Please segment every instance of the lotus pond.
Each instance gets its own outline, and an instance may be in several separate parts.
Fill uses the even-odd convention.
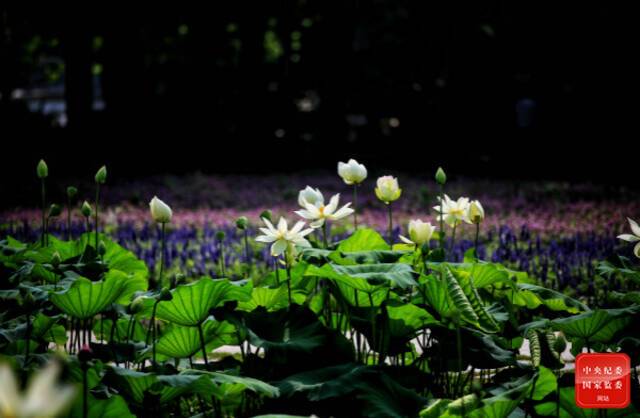
[[[5,211],[0,222],[0,417],[254,417],[258,416],[381,417],[640,417],[639,341],[636,332],[640,324],[640,228],[632,219],[638,205],[581,201],[541,205],[493,195],[484,187],[470,187],[471,200],[462,186],[449,183],[442,168],[429,184],[385,175],[369,186],[366,167],[353,160],[339,164],[335,179],[304,178],[294,192],[272,193],[286,186],[257,187],[250,192],[231,191],[242,204],[208,207],[159,185],[147,209],[112,197],[119,191],[107,189],[107,169],[98,169],[84,203],[73,186],[59,194],[44,160],[37,167],[41,208]],[[581,409],[575,405],[573,358],[580,352],[625,352],[631,359],[632,404],[623,409]],[[64,197],[62,205],[52,204],[49,195]]]

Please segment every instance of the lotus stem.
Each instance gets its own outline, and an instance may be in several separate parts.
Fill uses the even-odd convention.
[[[478,259],[479,259],[478,245],[479,245],[479,239],[480,223],[476,223],[475,243],[475,258]]]
[[[457,222],[456,224],[454,224],[452,231],[451,246],[450,248],[451,256],[453,256],[455,243],[455,239],[457,226]],[[453,261],[451,258],[449,259]]]
[[[41,180],[41,192],[42,214],[42,228],[41,245],[44,246],[46,245],[46,235],[47,231],[46,220],[46,189],[45,180],[43,177]]]
[[[98,240],[99,225],[98,220],[99,222],[99,198],[100,184],[96,183],[95,207],[94,220],[95,226],[94,224],[95,232],[95,245],[96,253],[98,250],[98,244],[99,238]]]
[[[444,250],[445,244],[444,218],[443,210],[444,188],[444,184],[441,184],[440,187],[440,232],[439,236],[440,238],[440,247],[443,251]]]
[[[163,274],[165,262],[165,229],[166,223],[162,222],[164,223],[161,223],[161,247],[160,270],[158,279],[158,283],[161,287],[162,285]]]
[[[287,276],[287,280],[288,296],[288,300],[290,306],[292,303],[291,283],[291,267],[289,263],[288,262],[286,268]]]
[[[201,346],[203,356],[205,364],[205,366],[208,366],[208,361],[206,351],[206,346],[203,332],[201,323],[198,324],[198,329]]]
[[[326,219],[323,223],[322,227],[322,231],[324,248],[327,249],[328,249],[328,239],[327,222]]]
[[[392,207],[390,202],[387,206],[388,206],[388,230],[389,244],[392,249],[393,241],[393,236],[392,238],[393,230],[392,211]]]
[[[358,229],[357,210],[357,184],[354,184],[353,189],[353,206],[354,210],[353,214],[354,220],[354,231]]]

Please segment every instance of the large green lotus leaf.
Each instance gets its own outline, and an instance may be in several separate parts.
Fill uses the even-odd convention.
[[[336,251],[331,253],[329,258],[337,264],[343,265],[364,264],[387,263],[394,263],[401,259],[404,256],[408,254],[412,254],[412,252],[407,251],[373,250],[368,251],[342,252]]]
[[[175,289],[171,291],[173,299],[169,301],[164,301],[159,303],[157,309],[157,317],[164,320],[177,324],[187,326],[195,326],[205,320],[209,315],[210,309],[218,306],[227,301],[247,301],[250,297],[251,285],[240,286],[225,279],[215,280],[207,277],[203,277],[197,281],[189,284],[179,286]]]
[[[550,322],[554,329],[562,331],[568,336],[573,337],[580,338],[586,341],[595,342],[608,343],[620,331],[625,328],[632,322],[633,318],[638,312],[640,307],[636,306],[620,309],[599,309],[572,316],[566,318],[556,319]]]
[[[186,327],[179,325],[172,327],[161,336],[156,345],[157,353],[170,358],[184,358],[199,354],[201,350],[201,343],[199,333],[197,327]],[[207,320],[202,324],[203,334],[206,346],[206,350],[210,351],[221,346],[236,343],[236,331],[233,325],[225,321],[221,322],[211,320]]]
[[[542,305],[553,311],[564,311],[570,313],[577,313],[590,310],[588,306],[579,301],[554,290],[531,284],[523,283],[517,283],[518,290],[514,295],[512,289],[505,293],[509,299],[513,299],[514,304],[520,306],[525,306],[529,309],[534,309]]]
[[[372,284],[387,284],[396,286],[404,289],[417,284],[413,277],[414,273],[410,266],[405,264],[387,263],[381,263],[379,264],[351,265],[332,265],[333,269],[339,274],[347,276],[366,280]]]
[[[251,311],[259,307],[263,307],[269,311],[275,311],[287,307],[289,304],[287,284],[282,284],[279,288],[258,287],[253,289],[250,300],[242,301],[238,304],[238,310]],[[292,299],[294,303],[302,304],[306,298],[305,294],[297,291],[292,291]]]
[[[116,329],[113,330],[113,341],[118,342],[140,342],[145,341],[146,335],[146,330],[141,322],[136,320],[130,323],[130,317],[125,317],[123,318],[119,318],[116,323]],[[93,325],[93,332],[97,339],[98,338],[102,337],[103,340],[111,341],[111,337],[113,322],[111,319],[104,319],[99,321],[95,321]],[[127,337],[127,333],[129,333],[128,339]]]
[[[357,307],[368,307],[372,306],[376,307],[380,306],[383,302],[389,298],[396,298],[395,294],[389,294],[389,289],[385,287],[380,287],[371,293],[367,293],[363,291],[359,291],[358,289],[348,285],[341,281],[335,281],[340,295],[350,306]],[[333,295],[337,297],[338,295]]]
[[[277,383],[283,397],[290,397],[297,393],[304,393],[310,402],[327,402],[335,404],[348,401],[350,410],[357,410],[361,416],[381,418],[386,417],[399,417],[416,416],[419,410],[426,404],[426,400],[398,383],[386,374],[382,369],[370,366],[363,366],[350,363],[318,369],[293,375]],[[316,409],[311,405],[308,409]]]
[[[131,402],[142,406],[146,391],[159,396],[159,402],[163,404],[172,400],[186,393],[192,393],[199,394],[203,396],[211,396],[217,393],[216,386],[208,376],[196,375],[191,375],[183,373],[175,375],[158,375],[150,373],[140,372],[134,370],[111,366],[105,380],[116,388]]]
[[[553,390],[555,390],[555,386],[550,381],[552,380],[555,384],[555,376],[544,373],[544,376],[539,374],[530,379],[519,379],[509,384],[507,388],[495,391],[492,391],[493,396],[479,400],[474,393],[458,399],[447,404],[445,412],[439,415],[444,418],[457,418],[463,416],[473,418],[507,418],[512,414],[525,397],[532,397],[537,400],[545,396]],[[534,381],[536,386],[540,384],[540,389],[536,389],[532,392]],[[429,417],[429,415],[421,413],[421,418]],[[466,402],[460,402],[466,399]]]
[[[218,372],[199,370],[189,370],[184,372],[187,375],[200,375],[207,376],[215,383],[219,385],[223,385],[227,384],[232,385],[238,385],[242,386],[243,390],[249,390],[257,394],[271,398],[275,398],[280,395],[280,391],[277,387],[260,380],[253,378]]]
[[[424,303],[432,308],[439,314],[441,318],[449,318],[453,314],[454,308],[447,293],[447,287],[444,281],[433,275],[426,276],[420,276],[419,280],[420,284],[420,290],[421,296],[419,302]],[[414,304],[419,301],[414,300]]]
[[[106,399],[99,399],[90,394],[89,393],[88,402],[88,411],[87,418],[136,418],[130,411],[125,401],[121,396],[113,395]],[[69,414],[69,417],[83,417],[83,403],[82,396],[78,396],[72,409]]]
[[[492,263],[473,263],[473,264],[456,268],[457,273],[461,276],[466,277],[472,276],[474,284],[477,288],[484,288],[501,282],[510,283],[509,274]]]
[[[131,278],[124,273],[117,271],[110,271],[106,276],[104,280],[94,282],[82,277],[78,277],[68,289],[58,292],[51,293],[51,301],[60,309],[67,314],[79,319],[89,319],[101,312],[122,297],[122,295],[140,288],[143,282]]]
[[[77,244],[75,241],[64,241],[59,239],[52,235],[48,235],[48,245],[43,248],[40,244],[40,240],[33,244],[23,255],[25,259],[41,264],[46,263],[50,263],[55,252],[59,253],[60,257],[63,262],[81,254]]]
[[[416,332],[422,329],[426,325],[440,323],[430,313],[423,309],[412,304],[403,304],[398,306],[392,305],[387,306],[387,312],[390,320],[395,321],[400,321],[406,329]]]
[[[425,310],[412,304],[403,304],[401,305],[389,304],[384,311],[386,315],[381,314],[377,316],[377,322],[383,325],[376,328],[384,330],[381,343],[384,346],[377,349],[390,356],[398,355],[412,350],[411,340],[416,337],[421,330],[426,326],[432,324],[441,324],[432,315]],[[369,333],[365,333],[370,342],[372,337]]]
[[[335,265],[326,264],[320,268],[311,264],[307,269],[305,273],[306,276],[315,276],[332,280],[348,286],[364,293],[371,294],[377,291],[384,286],[380,283],[371,283],[366,279],[359,277],[353,277],[345,274],[339,273],[334,269]]]
[[[389,245],[376,230],[368,228],[360,228],[348,238],[344,240],[338,245],[337,250],[340,252],[353,252],[379,250],[389,250]]]

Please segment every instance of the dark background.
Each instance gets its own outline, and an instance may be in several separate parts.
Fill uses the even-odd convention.
[[[632,14],[621,2],[447,1],[262,0],[214,2],[199,8],[151,6],[137,9],[132,7],[54,8],[33,5],[29,10],[0,7],[0,130],[2,137],[2,182],[13,187],[34,182],[35,162],[44,157],[59,177],[90,176],[105,162],[113,179],[168,173],[284,173],[296,170],[334,169],[337,160],[353,156],[375,168],[424,173],[440,165],[460,175],[506,179],[554,179],[635,185],[638,171],[637,39]],[[57,110],[42,114],[47,101],[57,104]]]

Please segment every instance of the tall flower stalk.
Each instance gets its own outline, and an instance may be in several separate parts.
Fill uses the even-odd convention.
[[[37,165],[36,169],[37,175],[41,182],[41,198],[42,220],[42,224],[41,245],[44,246],[46,245],[46,236],[47,232],[46,227],[46,181],[45,181],[48,176],[48,167],[45,161],[41,159]]]
[[[162,283],[165,260],[165,254],[166,250],[165,247],[166,243],[165,230],[167,223],[171,222],[172,216],[172,210],[166,203],[154,196],[149,204],[151,216],[156,223],[160,224],[161,228],[160,232],[161,240],[161,253],[160,270],[158,279],[158,283]]]
[[[467,218],[469,219],[471,223],[475,224],[476,228],[475,235],[475,247],[474,245],[475,258],[478,259],[479,258],[478,251],[479,240],[480,224],[484,220],[485,216],[484,210],[481,204],[478,200],[473,200],[469,205],[468,210],[468,214]]]
[[[358,229],[357,210],[357,187],[367,178],[367,169],[363,164],[359,164],[355,159],[350,159],[347,163],[339,162],[338,165],[338,173],[339,175],[347,185],[353,186],[353,207],[354,229]]]
[[[273,257],[278,257],[284,254],[287,273],[287,281],[289,301],[290,306],[292,302],[291,291],[291,276],[290,271],[297,253],[296,246],[305,247],[310,247],[310,244],[304,237],[312,232],[313,228],[303,229],[305,225],[304,221],[299,221],[289,230],[287,221],[281,217],[276,227],[266,218],[262,218],[266,226],[260,229],[263,235],[256,236],[256,241],[264,243],[271,244],[270,252]]]
[[[446,174],[442,168],[443,167],[439,167],[436,172],[435,179],[439,186],[440,192],[439,199],[441,203],[444,198],[444,186],[447,179]],[[439,238],[440,248],[444,251],[445,234],[444,229],[444,213],[440,212],[439,220],[440,222]]]
[[[98,236],[99,230],[99,205],[100,189],[100,185],[106,183],[107,173],[106,166],[103,165],[96,173],[94,178],[96,183],[95,206],[94,218],[95,226],[95,245],[96,251],[98,248],[98,244],[99,240]]]
[[[388,237],[390,248],[393,244],[393,238],[392,234],[393,230],[393,223],[391,203],[397,200],[401,195],[402,190],[399,186],[397,178],[390,176],[383,176],[378,178],[376,184],[375,193],[378,199],[388,206]]]

